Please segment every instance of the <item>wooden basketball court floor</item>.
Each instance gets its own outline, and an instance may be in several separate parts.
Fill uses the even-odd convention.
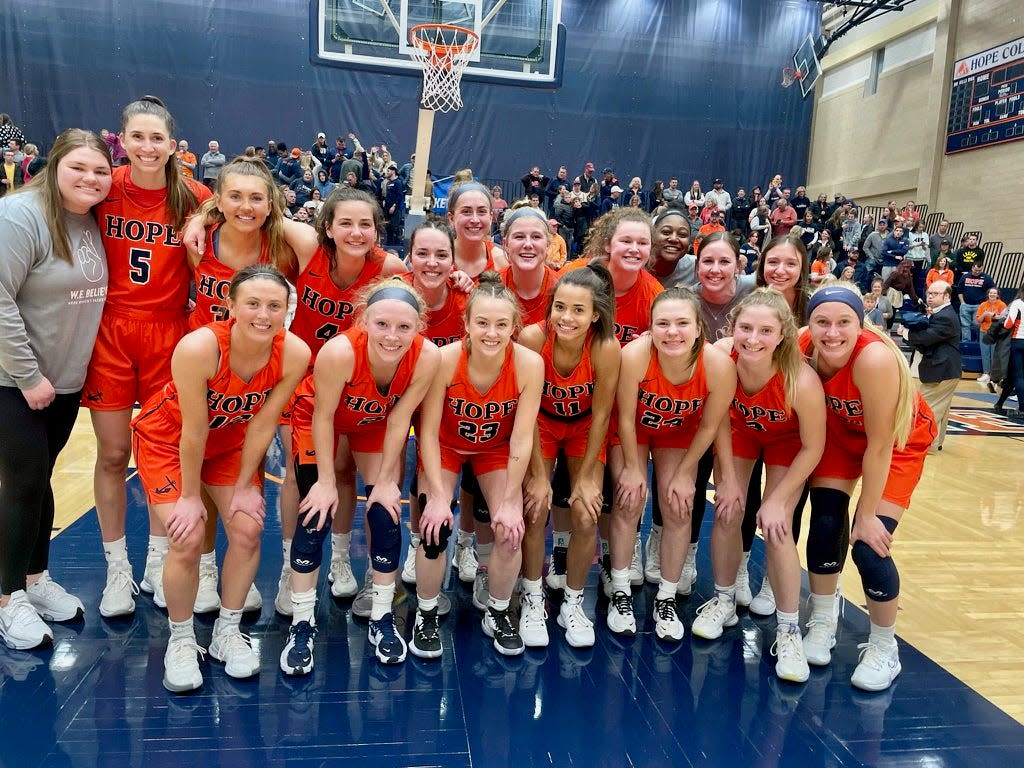
[[[903,673],[889,692],[867,695],[850,688],[849,678],[868,628],[858,578],[850,565],[842,581],[846,598],[834,660],[801,687],[777,682],[770,653],[775,621],[743,615],[740,625],[713,644],[688,637],[678,646],[663,645],[653,635],[653,586],[636,593],[639,635],[624,643],[606,630],[594,572],[587,588],[588,610],[599,612],[596,647],[584,654],[567,647],[555,622],[556,605],[549,605],[551,645],[517,659],[500,658],[483,635],[467,589],[450,578],[453,613],[442,624],[446,653],[437,663],[410,658],[401,667],[383,668],[373,659],[364,621],[351,617],[349,601],[333,601],[323,581],[318,612],[317,666],[309,678],[285,679],[276,664],[288,625],[272,608],[281,558],[276,520],[269,520],[258,583],[266,601],[261,614],[246,621],[263,660],[258,679],[235,682],[216,663],[202,662],[206,685],[192,696],[169,695],[161,686],[167,617],[143,594],[133,619],[101,620],[97,608],[105,574],[92,502],[93,437],[84,411],[54,479],[58,508],[50,570],[88,606],[84,622],[55,626],[54,648],[29,654],[0,647],[0,768],[47,766],[178,766],[193,761],[212,766],[742,766],[1014,766],[1024,764],[1024,519],[1024,425],[991,414],[993,396],[964,380],[955,401],[951,431],[942,454],[928,459],[923,480],[897,534],[896,557],[903,575],[899,632]],[[129,477],[129,547],[137,579],[141,577],[147,531],[141,490]],[[712,590],[708,545],[710,513],[705,521],[696,594],[679,604],[686,626]],[[367,555],[357,526],[352,553],[359,573]],[[208,643],[213,617],[197,619],[200,644]],[[397,611],[409,631],[412,601],[406,597]],[[764,569],[760,540],[752,557],[755,572]]]

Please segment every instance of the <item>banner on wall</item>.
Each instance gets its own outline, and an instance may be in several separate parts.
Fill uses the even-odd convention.
[[[945,154],[952,154],[1018,140],[1024,138],[1024,37],[960,59],[954,63],[947,125]]]
[[[454,177],[450,175],[442,178],[434,179],[432,183],[433,184],[434,204],[433,211],[437,216],[446,217],[447,213],[447,205],[448,197]]]

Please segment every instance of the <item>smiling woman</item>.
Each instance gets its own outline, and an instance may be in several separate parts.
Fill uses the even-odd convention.
[[[0,595],[0,639],[12,648],[30,649],[52,640],[53,634],[43,620],[64,621],[82,617],[84,605],[49,577],[48,569],[50,533],[54,518],[54,502],[50,479],[54,463],[69,437],[76,418],[90,352],[99,325],[108,276],[100,233],[90,210],[107,196],[111,185],[111,163],[104,143],[92,133],[70,128],[55,140],[47,166],[29,186],[0,200],[0,239],[6,248],[0,266],[0,367]]]

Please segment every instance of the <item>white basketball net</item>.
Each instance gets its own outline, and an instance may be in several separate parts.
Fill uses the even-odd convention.
[[[413,27],[409,34],[414,57],[423,67],[423,91],[421,103],[424,108],[442,112],[457,111],[463,106],[460,90],[461,77],[479,41],[478,35],[471,30],[457,26],[441,24],[424,24]]]

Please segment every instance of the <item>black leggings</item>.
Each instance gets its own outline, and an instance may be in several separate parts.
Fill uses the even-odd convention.
[[[26,575],[39,573],[48,568],[49,543],[54,519],[54,500],[50,481],[56,458],[67,443],[78,414],[81,393],[58,394],[49,406],[41,410],[31,410],[18,388],[0,386],[0,587],[6,595],[26,588]]]
[[[756,533],[757,523],[757,514],[761,505],[761,484],[764,467],[763,457],[759,457],[753,466],[747,492],[746,503],[742,525],[742,532],[743,552],[750,553]],[[805,483],[803,490],[794,510],[791,529],[794,542],[798,542],[803,511],[809,496],[809,485]]]

